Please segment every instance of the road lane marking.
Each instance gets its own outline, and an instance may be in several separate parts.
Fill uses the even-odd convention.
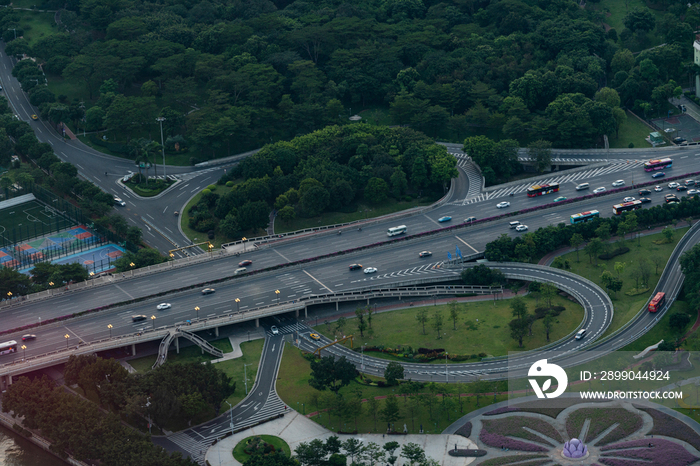
[[[458,236],[455,236],[456,240],[457,239],[470,248],[476,253],[480,252],[479,251],[462,239]]]
[[[333,293],[333,291],[313,276],[308,272],[305,270],[302,271],[315,281],[322,287],[329,291],[329,292]]]
[[[168,209],[169,206],[166,206],[163,211],[164,214]]]
[[[275,249],[272,250],[275,252],[283,258],[288,262],[292,262],[287,258],[281,253]]]

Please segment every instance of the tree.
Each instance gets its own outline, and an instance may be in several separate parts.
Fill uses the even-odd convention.
[[[355,312],[357,319],[357,327],[360,332],[362,338],[364,336],[363,333],[366,328],[367,328],[367,324],[365,320],[365,308],[361,307],[360,307],[355,310]]]
[[[544,318],[543,319],[543,324],[546,334],[546,338],[549,343],[550,340],[550,333],[552,325],[554,321],[554,318],[551,312],[547,312]]]
[[[535,161],[536,168],[540,173],[551,166],[551,142],[543,140],[539,140],[528,144],[528,156]]]
[[[589,255],[589,259],[592,264],[594,256],[596,259],[595,264],[597,265],[598,254],[603,251],[604,245],[600,238],[593,238],[586,246],[584,249],[587,254]]]
[[[384,377],[388,385],[397,385],[399,380],[404,379],[404,369],[402,365],[397,362],[392,361],[387,364],[384,373]]]
[[[380,410],[379,414],[382,421],[388,423],[392,423],[396,422],[399,418],[400,409],[399,407],[397,398],[393,395],[389,395],[385,400],[384,407]]]
[[[392,466],[398,458],[394,456],[394,452],[398,449],[400,445],[397,441],[391,441],[386,443],[383,447],[383,448],[387,453],[389,456],[388,461]]]
[[[673,242],[674,234],[674,229],[669,226],[666,226],[662,231],[662,233],[667,243],[671,243]]]
[[[368,180],[364,192],[364,196],[367,201],[373,204],[378,204],[386,200],[388,192],[388,185],[384,180],[380,178],[375,177]]]
[[[368,399],[367,404],[368,412],[372,415],[374,423],[374,429],[376,432],[377,428],[376,425],[377,419],[377,415],[379,411],[379,401],[373,396]]]
[[[406,175],[399,165],[394,170],[393,174],[392,174],[390,179],[392,190],[392,195],[397,199],[401,198],[408,188],[408,184],[407,180]]]
[[[654,29],[655,25],[655,15],[648,9],[637,8],[628,13],[623,19],[623,23],[627,29],[633,32],[641,31],[644,32],[648,32]]]
[[[611,272],[607,270],[602,273],[601,277],[601,281],[606,288],[616,294],[622,288],[623,284],[623,280],[619,278],[613,276]]]
[[[402,446],[401,456],[407,459],[410,465],[418,464],[423,463],[426,459],[424,450],[417,444],[410,442]]]
[[[459,318],[458,306],[458,302],[453,300],[448,303],[448,304],[450,311],[450,317],[453,321],[453,330],[456,330],[456,324]]]
[[[289,205],[287,205],[280,209],[277,214],[284,222],[288,222],[292,220],[296,217],[296,213],[293,207]]]
[[[569,242],[571,246],[575,248],[577,255],[577,262],[579,262],[579,248],[581,244],[583,244],[584,240],[583,236],[579,233],[574,233],[571,237]]]
[[[510,305],[513,317],[518,320],[521,321],[525,320],[528,313],[527,306],[525,302],[522,297],[517,297],[512,299]]]
[[[441,334],[441,330],[444,321],[443,316],[441,312],[437,310],[435,310],[432,317],[432,325],[435,330],[436,330],[437,334],[437,339],[441,339],[442,338]]]
[[[142,233],[141,229],[135,226],[130,226],[127,231],[126,234],[125,239],[130,242],[137,245],[141,243]]]
[[[349,457],[350,455],[351,464],[354,464],[356,455],[358,458],[362,453],[364,449],[363,443],[359,439],[355,438],[350,438],[342,443],[342,447],[346,452]]]
[[[354,365],[346,360],[344,356],[337,360],[332,356],[328,356],[311,362],[311,367],[312,373],[309,381],[309,385],[320,391],[328,389],[336,393],[344,386],[348,385],[356,377],[356,371]]]
[[[596,92],[594,99],[605,104],[606,105],[611,108],[615,108],[620,106],[620,99],[619,95],[617,91],[611,88],[605,87]]]
[[[527,334],[528,328],[528,321],[519,319],[513,319],[509,324],[511,332],[511,336],[514,340],[518,341],[519,347],[523,348],[523,337]]]
[[[427,309],[423,308],[418,310],[417,310],[415,318],[422,326],[424,335],[426,334],[425,327],[425,325],[428,320],[428,313]]]
[[[681,312],[670,315],[669,323],[669,327],[676,333],[681,333],[690,322],[691,318],[688,314]]]

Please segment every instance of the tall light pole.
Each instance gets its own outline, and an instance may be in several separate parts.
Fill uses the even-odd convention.
[[[23,355],[23,359],[26,359],[26,347],[27,349],[26,345],[21,345],[21,350],[22,348],[24,353]]]
[[[237,298],[235,300],[237,307],[237,313],[240,313],[239,304],[241,299]]]
[[[242,240],[244,247],[244,254],[246,251],[246,242],[247,238],[245,237],[243,237]]]
[[[194,311],[195,309],[197,318],[198,320],[198,313],[200,309],[198,306],[195,306]]]
[[[152,315],[151,318],[153,326],[153,329],[155,329],[155,322],[156,316],[154,315]]]
[[[234,431],[234,427],[232,415],[232,411],[233,407],[232,406],[228,401],[229,400],[225,400],[228,405],[229,403],[230,409],[230,424],[232,435]]]
[[[110,340],[112,337],[112,328],[113,328],[112,324],[108,324],[108,328],[110,333]]]
[[[164,180],[167,178],[166,175],[165,161],[164,154],[163,130],[162,126],[162,122],[166,120],[164,117],[157,117],[156,120],[160,123],[161,141],[162,154],[163,162],[163,168]]]
[[[277,295],[278,304],[279,306],[280,300],[280,292],[279,290],[275,290],[275,294]]]
[[[67,347],[68,349],[68,344],[70,336],[69,334],[65,334],[64,337],[66,340]]]

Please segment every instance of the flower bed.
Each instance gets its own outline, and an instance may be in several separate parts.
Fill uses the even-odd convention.
[[[559,433],[547,422],[537,418],[518,416],[510,416],[504,418],[492,420],[482,420],[483,427],[489,431],[500,435],[521,438],[540,443],[551,443],[539,436],[524,429],[524,427],[537,431],[559,443],[564,441]]]
[[[660,435],[678,439],[686,442],[700,451],[700,435],[689,426],[683,422],[669,415],[655,409],[639,406],[634,407],[644,411],[652,417],[654,421],[653,429],[648,434],[656,435]]]
[[[623,408],[582,408],[571,413],[567,419],[566,424],[566,428],[568,435],[572,438],[576,438],[580,435],[581,429],[586,419],[590,419],[590,423],[586,439],[580,439],[585,442],[589,443],[604,431],[616,423],[619,425],[610,432],[602,439],[598,443],[601,445],[607,444],[628,436],[640,429],[643,423],[641,417]]]
[[[513,455],[509,456],[506,456],[494,458],[481,462],[479,466],[499,466],[521,461],[529,459],[546,458],[546,455]],[[520,466],[520,463],[517,465]]]
[[[504,447],[513,450],[539,452],[547,452],[548,449],[532,444],[519,441],[494,433],[488,432],[487,427],[483,425],[479,437],[480,441],[489,446],[496,448],[500,448]]]
[[[605,451],[599,461],[604,464],[610,466],[640,466],[646,464],[670,466],[683,466],[693,464],[700,459],[689,453],[683,446],[670,441],[659,439],[650,440],[654,447],[649,447],[650,442],[649,439],[642,439],[633,441],[624,442],[601,449]],[[608,458],[609,456],[620,457],[622,458]]]
[[[468,438],[471,434],[472,428],[472,423],[470,422],[466,422],[465,424],[455,431],[455,434],[458,435]]]

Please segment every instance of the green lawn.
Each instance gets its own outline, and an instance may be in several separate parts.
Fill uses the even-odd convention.
[[[625,28],[623,21],[628,12],[638,8],[643,9],[648,9],[648,4],[643,0],[628,0],[624,1],[614,0],[602,0],[599,2],[588,2],[585,7],[591,10],[603,12],[604,16],[603,21],[617,31],[618,37]],[[637,47],[633,47],[632,51],[635,52],[648,47],[652,47],[660,44],[664,41],[653,32],[648,33],[645,41]],[[660,10],[649,9],[655,16],[658,21],[667,12]]]
[[[684,334],[692,327],[696,320],[696,316],[697,312],[691,313],[688,304],[683,301],[675,301],[671,307],[657,324],[644,335],[632,343],[624,347],[619,351],[641,351],[649,346],[659,343],[660,340],[671,341],[675,341],[676,334],[669,326],[670,317],[677,313],[681,313],[692,314],[692,318],[680,335]]]
[[[178,354],[172,345],[168,353],[168,358],[166,364],[171,363],[187,363],[205,361],[209,361],[216,358],[208,353],[202,354],[202,349],[195,345],[181,348]],[[153,354],[139,358],[132,359],[127,362],[139,372],[145,372],[149,371],[155,362],[157,355]],[[230,353],[233,349],[228,338],[222,338],[222,339],[211,341],[210,344],[226,353]],[[181,339],[183,343],[189,340]]]
[[[418,433],[421,423],[425,433],[432,434],[439,433],[463,414],[477,409],[475,396],[456,396],[457,392],[464,394],[472,392],[468,384],[428,384],[433,386],[426,387],[422,392],[434,394],[423,401],[432,401],[434,405],[421,404],[412,417],[407,408],[412,402],[411,397],[405,398],[401,397],[399,401],[400,417],[395,423],[395,430],[402,431],[405,423],[409,433]],[[320,392],[309,386],[308,382],[310,375],[310,363],[302,357],[300,350],[286,345],[278,376],[276,388],[281,399],[291,407],[302,413],[314,413],[323,408],[322,399],[333,392]],[[359,393],[364,400],[373,397],[385,397],[399,394],[399,387],[382,387],[364,385],[355,380],[339,391],[346,399]],[[386,424],[376,411],[370,411],[369,404],[364,402],[362,412],[356,419],[358,432],[385,432]],[[333,431],[355,431],[355,418],[340,418],[334,414],[329,418],[327,411],[310,418]],[[494,404],[494,396],[480,396],[479,402],[481,407]],[[505,386],[503,381],[492,385],[502,391]],[[506,400],[507,395],[497,395],[496,402]],[[383,408],[385,401],[379,398],[379,407]],[[439,394],[446,391],[450,396],[444,397]]]
[[[362,121],[363,122],[378,126],[385,126],[392,125],[393,123],[390,116],[388,107],[383,106],[375,106],[360,110],[359,115],[363,118]]]
[[[643,237],[639,240],[629,240],[625,242],[630,249],[628,253],[607,261],[599,260],[597,265],[590,262],[588,257],[583,251],[579,251],[580,262],[576,262],[576,252],[571,252],[562,257],[568,259],[572,267],[570,271],[589,279],[602,287],[600,277],[604,270],[608,270],[615,273],[614,266],[616,262],[626,263],[625,268],[621,276],[623,280],[623,288],[617,295],[611,294],[612,301],[614,306],[614,317],[611,325],[603,336],[607,336],[618,329],[636,315],[648,299],[652,291],[655,287],[668,258],[682,236],[687,232],[688,228],[676,229],[673,243],[654,244],[654,242],[664,239],[661,233]],[[649,291],[633,296],[624,294],[637,286],[636,285],[641,259],[646,260],[651,273],[649,287]],[[658,270],[652,259],[659,258]]]
[[[325,212],[320,216],[308,218],[304,218],[298,217],[286,223],[280,219],[275,219],[275,233],[283,233],[295,231],[327,225],[339,224],[367,218],[372,218],[386,215],[420,206],[430,205],[438,199],[423,196],[421,199],[415,199],[409,202],[401,201],[388,200],[379,205],[371,206],[359,205],[357,210],[351,213],[335,212]]]
[[[46,36],[56,33],[58,31],[54,23],[54,14],[48,12],[42,13],[38,12],[22,11],[21,14],[21,18],[19,23],[24,32],[24,38],[28,41],[30,46],[34,46],[37,41]]]
[[[284,440],[279,437],[268,435],[260,435],[248,437],[240,441],[234,448],[232,453],[234,458],[240,463],[244,463],[251,457],[243,450],[249,440],[255,437],[260,437],[264,441],[274,447],[276,451],[283,451],[287,457],[291,457],[291,450],[288,444]]]
[[[416,315],[420,308],[412,307],[405,309],[375,314],[372,317],[372,330],[364,332],[365,336],[361,337],[356,327],[357,318],[347,319],[346,325],[335,336],[352,333],[355,337],[354,346],[359,347],[365,344],[372,346],[382,346],[394,348],[411,346],[414,350],[418,348],[443,348],[450,354],[468,355],[486,353],[490,356],[502,356],[514,351],[532,350],[547,344],[545,332],[541,320],[537,320],[533,326],[533,336],[524,337],[523,348],[518,348],[518,343],[510,337],[510,331],[508,324],[512,319],[510,300],[486,301],[458,303],[459,316],[455,331],[448,305],[432,306],[427,307],[429,319],[425,326],[425,335],[420,323],[416,319]],[[550,340],[555,341],[569,334],[580,324],[584,317],[583,308],[579,305],[558,295],[553,301],[553,305],[559,305],[567,308],[556,319],[550,335]],[[432,317],[436,311],[443,316],[444,324],[440,332],[440,340],[432,324]],[[315,330],[332,338],[337,323],[332,322],[327,325],[318,325]],[[537,306],[535,298],[528,295],[524,299],[531,314]],[[402,359],[386,353],[372,352],[370,356],[398,360]],[[434,362],[444,365],[444,360]]]
[[[619,137],[609,136],[609,142],[610,148],[628,148],[630,143],[634,144],[634,148],[642,149],[652,147],[645,139],[653,130],[634,116],[628,110],[627,115],[627,119],[620,129],[619,133]]]

